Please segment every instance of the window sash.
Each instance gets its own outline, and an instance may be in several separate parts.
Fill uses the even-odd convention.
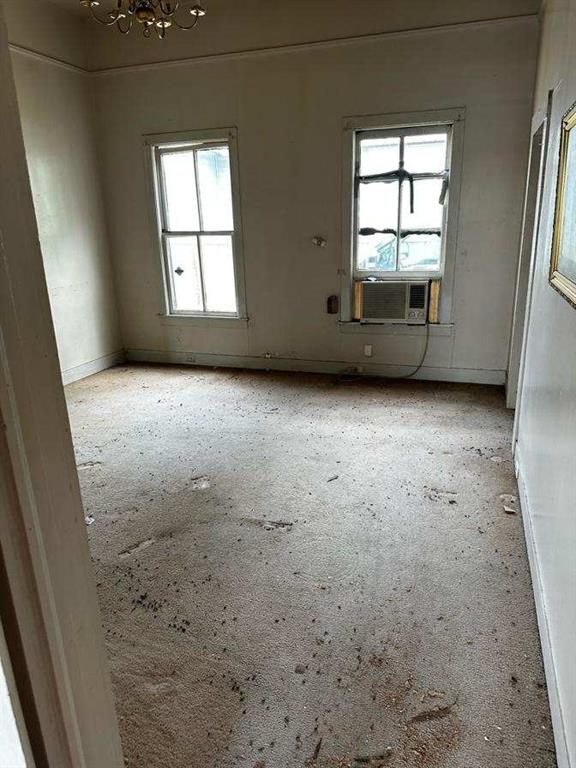
[[[418,228],[402,227],[402,205],[404,195],[410,193],[405,189],[407,182],[400,184],[397,179],[386,180],[382,179],[366,179],[372,174],[360,175],[361,142],[366,139],[392,137],[400,139],[399,160],[404,161],[405,137],[424,135],[446,135],[446,149],[445,168],[441,171],[412,173],[414,183],[426,179],[443,179],[450,170],[451,142],[451,124],[440,124],[438,125],[426,125],[398,128],[365,130],[360,129],[355,132],[355,144],[353,211],[353,272],[355,278],[364,279],[370,276],[376,276],[382,278],[394,278],[413,279],[417,277],[432,279],[441,277],[443,269],[448,202],[444,203],[440,233],[440,246],[441,250],[438,268],[433,270],[408,270],[400,268],[400,251],[402,243],[402,230],[409,230],[411,234],[418,234]],[[375,270],[359,269],[358,264],[359,214],[359,194],[360,184],[369,184],[372,183],[392,183],[398,185],[398,207],[396,227],[395,270]],[[423,235],[432,228],[420,228]]]
[[[194,180],[198,218],[201,229],[190,231],[190,234],[216,232],[204,228],[203,219],[201,192],[199,180],[197,153],[202,150],[223,148],[228,150],[229,161],[231,166],[232,160],[230,142],[219,140],[195,142],[174,146],[170,145],[156,146],[156,153],[157,175],[162,233],[179,234],[184,234],[186,230],[173,230],[168,225],[168,214],[166,182],[162,159],[164,155],[175,154],[182,152],[193,152],[194,164]],[[232,183],[231,185],[231,195],[233,195]]]
[[[235,285],[237,278],[236,253],[237,224],[234,218],[234,228],[229,230],[214,230],[204,229],[198,172],[197,152],[206,149],[226,148],[228,150],[231,176],[231,184],[232,208],[235,209],[234,190],[232,176],[232,149],[230,141],[220,139],[193,141],[177,143],[158,144],[154,146],[156,189],[159,217],[162,257],[170,314],[196,316],[239,317],[239,299],[237,287],[235,291],[236,311],[232,312],[216,311],[207,309],[206,286],[203,271],[203,262],[202,239],[206,237],[231,237],[233,278]],[[168,225],[168,214],[166,182],[162,160],[164,155],[193,151],[194,161],[194,181],[200,230],[173,230]],[[198,255],[202,303],[202,311],[177,309],[174,279],[170,265],[169,238],[195,237]]]
[[[163,260],[169,297],[171,314],[178,314],[185,315],[234,317],[238,316],[238,297],[236,291],[236,311],[228,312],[221,310],[208,310],[208,304],[206,282],[204,275],[204,258],[203,239],[226,237],[231,238],[233,279],[236,284],[236,270],[234,240],[234,231],[202,232],[193,233],[173,232],[162,232],[162,246]],[[198,258],[198,266],[200,281],[202,310],[177,309],[176,291],[174,281],[174,272],[172,268],[169,241],[180,238],[195,237]]]
[[[357,140],[367,138],[380,138],[383,136],[397,137],[402,138],[411,136],[426,135],[449,134],[451,127],[447,122],[442,124],[428,125],[424,124],[409,127],[365,129],[359,128],[356,131]]]

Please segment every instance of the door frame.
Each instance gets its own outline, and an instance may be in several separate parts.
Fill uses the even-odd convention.
[[[512,441],[512,452],[515,453],[521,414],[523,395],[523,389],[531,314],[536,253],[541,229],[541,214],[546,165],[549,147],[550,127],[550,122],[553,100],[556,89],[551,89],[548,93],[545,109],[537,110],[532,121],[531,155],[534,135],[543,127],[543,133],[537,180],[537,192],[534,203],[535,210],[529,252],[529,267],[526,286],[526,298],[522,329],[522,338],[521,349],[518,364],[519,368],[515,401],[510,407],[515,407]],[[524,243],[524,231],[520,242]],[[528,173],[530,174],[531,164],[530,162]],[[519,257],[522,258],[522,249]]]
[[[20,704],[34,768],[123,768],[123,759],[86,532],[86,528],[31,191],[2,5],[0,2],[0,118],[2,129],[0,148],[0,614],[11,670],[11,691]]]
[[[543,173],[543,160],[546,147],[547,121],[545,116],[539,123],[531,136],[519,253],[517,269],[513,319],[510,336],[506,383],[506,404],[508,408],[515,408],[519,393],[522,346],[525,322],[529,309],[529,296],[531,283],[532,257],[538,235],[539,218]]]

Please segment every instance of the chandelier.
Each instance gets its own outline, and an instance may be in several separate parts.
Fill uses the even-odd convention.
[[[129,34],[135,21],[141,24],[144,37],[150,37],[153,30],[160,39],[164,38],[168,28],[173,26],[186,30],[194,28],[201,17],[206,15],[205,9],[197,4],[189,6],[189,0],[117,0],[115,9],[107,12],[101,17],[96,9],[100,6],[99,0],[80,0],[81,4],[89,9],[93,19],[106,26],[115,26],[123,34]],[[192,20],[186,21],[187,15]]]

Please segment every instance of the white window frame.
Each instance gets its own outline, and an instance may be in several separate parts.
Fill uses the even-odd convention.
[[[221,128],[144,136],[153,191],[154,211],[161,277],[161,284],[162,315],[168,319],[199,321],[246,321],[245,285],[242,230],[239,189],[239,177],[237,143],[237,130],[233,128]],[[161,163],[161,157],[163,153],[218,146],[227,146],[229,151],[233,218],[234,229],[230,231],[172,231],[167,228],[165,196]],[[237,311],[233,313],[208,311],[177,310],[174,305],[167,247],[167,236],[198,236],[200,235],[226,235],[232,237],[233,262]]]
[[[447,142],[445,170],[450,170],[452,125],[443,125],[410,127],[404,128],[374,129],[355,131],[354,166],[354,175],[355,193],[353,197],[354,216],[353,233],[357,233],[358,225],[359,202],[357,180],[360,175],[360,144],[362,140],[387,136],[403,138],[410,136],[440,134],[447,136]],[[353,274],[355,280],[366,279],[371,276],[380,279],[408,280],[413,279],[436,279],[442,277],[443,272],[446,234],[447,213],[449,205],[448,198],[443,208],[443,212],[441,228],[441,245],[440,262],[437,270],[377,270],[361,270],[357,268],[358,238],[353,236]],[[399,189],[398,229],[400,229],[403,196],[407,194],[407,184],[400,184]],[[442,179],[442,171],[429,176],[435,178]],[[396,241],[397,254],[399,251],[401,238],[397,236]]]
[[[341,323],[352,323],[353,285],[355,279],[362,279],[372,276],[391,281],[422,279],[432,280],[440,278],[442,282],[439,313],[440,324],[452,323],[452,298],[456,257],[464,127],[465,108],[457,109],[351,117],[344,119],[344,138],[342,196],[342,265],[340,270],[341,280]],[[382,272],[378,271],[356,271],[356,249],[357,207],[355,197],[355,181],[358,168],[358,141],[373,132],[377,136],[383,131],[407,134],[424,134],[432,129],[449,126],[448,166],[450,170],[449,186],[443,224],[443,238],[440,270]]]

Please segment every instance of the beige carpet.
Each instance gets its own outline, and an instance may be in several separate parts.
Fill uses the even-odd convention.
[[[533,600],[509,447],[512,419],[497,388],[413,382],[339,382],[327,376],[129,366],[117,368],[66,388],[127,767],[132,768],[389,768],[435,766],[450,768],[553,768],[555,761]]]

